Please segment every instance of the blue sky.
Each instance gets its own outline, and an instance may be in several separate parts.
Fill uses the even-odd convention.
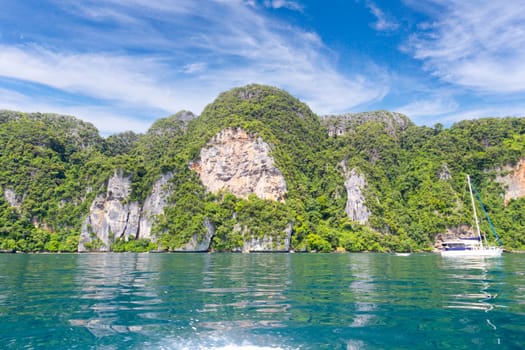
[[[157,119],[185,109],[197,114],[221,92],[250,83],[268,84],[284,89],[305,102],[319,115],[385,109],[405,113],[419,125],[450,124],[458,120],[494,116],[525,116],[525,0],[486,1],[476,0],[223,0],[98,0],[71,1],[65,0],[0,0],[0,109],[65,113],[93,123],[104,134],[130,130],[142,133]]]

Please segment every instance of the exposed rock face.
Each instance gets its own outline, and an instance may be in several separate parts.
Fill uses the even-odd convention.
[[[195,118],[197,116],[190,111],[183,110],[183,111],[178,112],[176,115],[179,119],[185,122],[187,122]]]
[[[139,206],[137,202],[126,203],[131,191],[131,179],[128,177],[123,177],[122,171],[117,172],[109,179],[108,184],[107,192],[105,196],[101,195],[97,196],[90,208],[90,213],[83,223],[80,237],[78,251],[87,251],[86,243],[91,243],[98,238],[100,246],[94,247],[98,251],[109,251],[111,242],[112,243],[118,238],[125,238],[126,240],[131,236],[135,238],[138,230],[140,214]]]
[[[255,194],[258,198],[284,202],[287,191],[286,183],[282,174],[276,167],[273,159],[270,155],[270,146],[259,137],[248,134],[245,130],[238,128],[234,129],[229,128],[220,132],[209,141],[206,148],[201,149],[200,160],[191,164],[192,169],[198,173],[203,184],[209,192],[217,193],[222,190],[227,191],[240,198],[246,198],[251,194]],[[235,229],[242,233],[243,239],[243,245],[237,249],[244,252],[267,251],[288,251],[290,247],[290,239],[293,227],[289,225],[278,238],[268,234],[261,237],[252,235],[249,227],[236,227]],[[208,234],[202,242],[198,242],[196,236],[181,250],[208,250],[214,231],[211,224],[207,223],[208,229]]]
[[[195,234],[188,243],[180,248],[179,248],[174,251],[183,252],[204,252],[209,250],[212,238],[215,233],[215,228],[213,224],[208,220],[204,220],[204,224],[207,230],[205,237],[201,239]]]
[[[5,200],[9,203],[9,205],[13,207],[18,209],[20,208],[21,202],[19,198],[13,190],[8,188],[5,188],[3,192]]]
[[[374,121],[384,123],[388,133],[395,136],[398,130],[402,131],[407,129],[410,125],[414,124],[404,115],[399,113],[380,110],[380,111],[345,114],[336,116],[332,115],[322,117],[322,122],[328,129],[328,133],[330,137],[340,136],[345,134],[359,126],[367,122]]]
[[[171,193],[171,188],[169,188],[168,181],[173,177],[172,173],[162,174],[160,179],[154,184],[151,193],[144,202],[142,210],[142,216],[140,220],[140,238],[146,238],[154,241],[157,239],[151,233],[153,224],[154,224],[156,215],[163,213],[167,198]]]
[[[250,233],[248,229],[243,229],[243,243],[242,252],[246,253],[251,252],[270,252],[289,251],[292,232],[292,224],[289,224],[287,228],[283,232],[284,239],[281,237],[273,237],[270,235],[266,235],[262,237],[256,237]]]
[[[109,179],[106,194],[97,196],[91,205],[89,213],[82,226],[78,248],[79,252],[91,250],[102,251],[109,251],[112,243],[117,239],[122,238],[126,240],[144,238],[155,240],[151,233],[156,215],[162,213],[170,192],[166,187],[173,174],[164,174],[154,185],[151,195],[146,199],[142,208],[138,202],[128,202],[131,191],[131,178],[123,176],[122,171],[115,171],[114,175]]]
[[[228,191],[240,198],[247,198],[249,194],[254,193],[258,198],[280,201],[284,201],[287,190],[286,183],[280,170],[275,167],[273,159],[270,155],[270,146],[260,138],[249,134],[244,130],[239,128],[235,129],[227,128],[211,139],[206,148],[201,149],[200,161],[192,164],[192,168],[197,171],[203,184],[209,192],[216,193],[222,190]]]
[[[496,178],[496,180],[506,186],[505,201],[506,206],[511,199],[517,199],[525,196],[525,159],[522,159],[511,171],[508,175],[504,176],[500,176]]]
[[[452,177],[451,172],[447,164],[445,163],[443,163],[437,175],[440,180],[450,180]]]
[[[476,233],[474,228],[466,225],[458,225],[460,226],[447,227],[445,233],[441,233],[436,235],[435,239],[434,248],[440,250],[443,248],[442,243],[446,241],[465,238],[469,238],[476,237]]]
[[[365,198],[362,191],[366,186],[366,179],[354,169],[348,170],[344,161],[342,165],[345,177],[345,186],[347,193],[347,201],[345,211],[351,220],[364,224],[368,223],[370,213],[365,203]]]

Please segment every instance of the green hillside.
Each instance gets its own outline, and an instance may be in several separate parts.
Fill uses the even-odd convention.
[[[339,247],[352,251],[384,251],[431,250],[437,236],[472,224],[469,199],[466,195],[465,174],[470,174],[506,248],[525,249],[525,198],[512,199],[505,205],[505,187],[495,179],[504,175],[525,156],[525,118],[491,118],[459,122],[449,128],[416,126],[406,116],[385,111],[322,117],[317,116],[304,104],[284,91],[266,86],[250,85],[223,93],[198,116],[184,111],[155,122],[145,134],[129,132],[102,138],[94,126],[73,117],[47,114],[0,111],[0,249],[8,251],[76,251],[81,227],[95,197],[106,192],[108,178],[119,168],[132,180],[132,192],[129,201],[143,202],[150,194],[153,184],[163,174],[171,174],[172,188],[163,214],[158,216],[154,230],[158,239],[156,243],[142,240],[115,243],[112,250],[177,250],[194,237],[201,239],[207,234],[207,222],[215,228],[210,251],[238,251],[244,245],[240,227],[254,237],[272,237],[279,241],[288,228],[292,228],[291,248],[298,251],[332,251]],[[243,200],[225,192],[209,194],[190,165],[199,160],[201,150],[218,133],[227,128],[240,128],[270,144],[271,153],[286,182],[287,192],[284,202],[264,200],[252,195]],[[363,193],[370,216],[365,224],[352,221],[345,212],[346,196],[344,169],[353,169],[367,181]]]
[[[76,251],[81,220],[89,208],[89,203],[93,198],[93,191],[102,186],[107,169],[106,158],[102,153],[104,142],[93,125],[81,121],[72,117],[49,114],[29,114],[7,111],[0,111],[0,136],[1,144],[0,169],[0,184],[3,194],[0,198],[0,247],[5,250],[36,251],[49,250]],[[10,191],[13,195],[12,203],[8,203],[5,193]]]
[[[176,249],[196,233],[204,235],[203,221],[208,218],[217,228],[212,244],[214,250],[235,250],[242,246],[242,238],[233,229],[235,225],[246,225],[254,235],[262,236],[266,234],[279,237],[289,224],[293,223],[295,245],[306,250],[305,239],[308,234],[316,231],[321,220],[328,219],[328,213],[333,211],[337,218],[342,217],[344,204],[343,197],[333,201],[335,189],[341,181],[332,162],[326,164],[326,157],[330,154],[325,130],[321,126],[319,118],[305,105],[284,91],[274,88],[256,85],[252,85],[223,93],[211,104],[207,106],[200,117],[190,120],[178,134],[171,136],[162,144],[170,146],[163,148],[163,152],[147,162],[150,173],[159,172],[159,161],[162,172],[173,171],[177,190],[170,200],[172,205],[168,208],[158,232],[168,232],[162,238],[163,247]],[[259,136],[272,146],[272,154],[279,169],[283,172],[289,190],[286,204],[259,199],[254,196],[244,200],[225,193],[216,196],[206,192],[197,175],[187,165],[199,158],[200,149],[218,132],[229,127],[238,127]],[[155,148],[139,141],[140,154],[145,154]],[[142,141],[151,136],[151,129]]]

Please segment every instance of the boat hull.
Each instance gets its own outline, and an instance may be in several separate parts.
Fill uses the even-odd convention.
[[[503,249],[501,248],[486,248],[488,249],[465,250],[445,250],[441,251],[441,255],[445,257],[497,257],[502,255]]]

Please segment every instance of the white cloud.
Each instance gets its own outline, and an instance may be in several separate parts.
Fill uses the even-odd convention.
[[[72,115],[84,121],[90,122],[95,125],[102,135],[106,136],[112,134],[131,130],[137,132],[146,132],[153,123],[151,120],[145,120],[141,118],[132,118],[127,114],[117,111],[113,108],[101,108],[94,106],[79,106],[67,107],[52,105],[46,107],[42,107],[39,111],[43,110],[61,114]],[[164,117],[167,115],[159,115],[158,118]]]
[[[261,65],[256,68],[232,69],[219,72],[206,78],[207,84],[214,86],[222,86],[219,91],[225,90],[224,81],[233,86],[240,86],[251,82],[281,87],[293,94],[309,105],[312,110],[320,115],[327,114],[348,112],[351,108],[364,104],[374,102],[383,98],[388,91],[387,82],[377,85],[363,77],[356,76],[354,80],[349,80],[342,77],[334,70],[325,67],[315,71],[316,67],[302,68],[289,67],[284,74],[285,67],[265,67]]]
[[[197,63],[192,63],[186,64],[183,68],[184,73],[189,74],[197,73],[202,72],[206,69],[206,63],[202,62],[195,62]]]
[[[518,0],[495,1],[457,0],[450,1],[428,0],[423,2],[433,9],[431,14],[436,19],[431,23],[425,23],[420,32],[412,36],[408,46],[415,58],[423,61],[426,69],[445,81],[479,91],[495,93],[509,93],[525,91],[525,2]]]
[[[291,10],[297,11],[301,11],[303,10],[303,6],[299,4],[299,3],[295,1],[285,0],[265,0],[264,2],[265,6],[271,8],[275,9],[284,8]]]
[[[451,99],[447,99],[439,97],[432,99],[418,100],[411,102],[403,106],[396,108],[395,111],[402,113],[413,119],[416,123],[420,121],[424,122],[428,117],[438,116],[453,112],[457,110],[459,106],[457,102]]]
[[[127,23],[130,25],[135,25],[139,24],[134,18],[118,11],[118,10],[108,7],[102,6],[90,7],[86,7],[82,5],[82,3],[71,2],[68,6],[69,10],[77,13],[91,20],[96,21],[102,22],[110,20],[113,21],[113,20],[122,23]]]
[[[394,111],[402,113],[406,115],[417,124],[431,126],[438,122],[447,125],[463,120],[467,120],[491,117],[525,117],[525,103],[512,101],[493,103],[495,102],[479,102],[472,105],[462,105],[449,96],[438,96],[434,98],[426,100],[423,99],[414,101],[403,106],[393,109]]]
[[[492,106],[477,108],[464,109],[459,112],[449,113],[444,115],[440,117],[439,122],[445,124],[449,124],[460,121],[465,120],[469,120],[490,117],[525,117],[525,104],[516,103],[518,104],[506,105],[502,105]]]
[[[349,74],[343,75],[335,68],[335,59],[317,34],[263,16],[260,11],[240,0],[219,0],[207,2],[205,7],[201,2],[182,0],[175,2],[164,0],[112,0],[103,2],[88,0],[80,5],[60,4],[73,15],[97,24],[87,29],[75,21],[70,23],[76,46],[70,48],[66,39],[58,45],[48,43],[19,46],[0,44],[0,76],[45,86],[79,96],[82,99],[99,99],[106,105],[103,113],[92,103],[85,102],[83,110],[96,111],[107,116],[113,103],[118,120],[123,106],[128,109],[139,108],[165,111],[166,115],[182,109],[191,110],[197,114],[222,91],[250,83],[263,83],[283,88],[307,102],[318,113],[344,112],[364,104],[380,100],[388,91],[388,74],[375,66],[360,63],[356,68],[348,67]],[[289,1],[273,1],[271,6],[294,7],[297,3]],[[59,100],[46,105],[61,113]],[[111,22],[112,32],[98,23],[105,21]],[[98,45],[86,50],[92,43],[93,37],[100,38]],[[132,48],[141,55],[126,54],[126,47]]]
[[[371,1],[366,1],[366,5],[372,14],[376,17],[377,21],[371,25],[376,31],[393,31],[399,29],[399,24],[394,19],[387,15],[375,4]]]
[[[1,109],[29,112],[55,113],[74,116],[84,121],[92,123],[104,135],[131,130],[138,132],[144,132],[151,126],[152,122],[147,120],[131,118],[129,114],[123,111],[119,111],[114,107],[75,105],[64,105],[60,104],[55,101],[39,97],[33,97],[29,96],[9,90],[0,88],[0,105]]]
[[[108,0],[104,1],[96,0],[84,0],[82,5],[68,3],[63,6],[71,6],[81,8],[87,11],[92,11],[102,7],[115,8],[121,11],[126,7],[147,9],[172,14],[190,14],[194,12],[195,7],[202,7],[201,4],[196,4],[192,1],[184,0],[175,1],[169,0]],[[153,15],[151,13],[146,15]]]
[[[176,108],[177,102],[169,88],[159,83],[155,76],[161,71],[167,68],[160,63],[148,58],[119,56],[115,56],[101,53],[91,54],[59,53],[35,46],[14,47],[0,44],[0,76],[33,82],[69,92],[74,92],[89,96],[111,100],[118,100],[137,105],[144,105],[163,109],[168,111]]]

